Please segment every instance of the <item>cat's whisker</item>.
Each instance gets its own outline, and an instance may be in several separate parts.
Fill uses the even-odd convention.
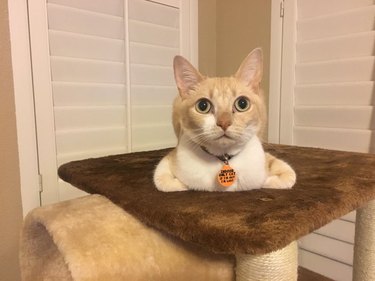
[[[193,136],[188,139],[189,142],[195,144],[202,145],[207,142],[206,132],[205,134],[203,131],[203,133]]]

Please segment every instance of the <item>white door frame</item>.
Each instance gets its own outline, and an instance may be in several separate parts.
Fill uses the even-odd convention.
[[[268,115],[268,141],[272,143],[280,143],[280,101],[281,79],[282,48],[282,39],[283,17],[282,12],[283,6],[283,0],[271,0],[271,29],[270,52],[270,73]]]
[[[17,135],[19,162],[21,193],[23,212],[24,216],[33,208],[40,206],[39,187],[39,176],[38,159],[34,104],[31,60],[29,36],[28,14],[28,10],[27,0],[13,0],[8,2],[9,22],[11,45],[11,53],[16,114]]]
[[[294,107],[295,64],[296,50],[296,38],[297,4],[297,0],[272,0],[271,7],[271,43],[270,66],[270,80],[268,132],[268,141],[274,143],[289,144],[293,144]]]
[[[47,204],[54,203],[59,201],[58,184],[58,177],[57,172],[58,166],[56,158],[55,128],[54,119],[54,107],[53,102],[50,61],[48,31],[47,4],[47,0],[32,0],[28,7],[31,53],[33,80],[33,84],[35,108],[35,124],[37,132],[38,159],[39,167],[39,173],[43,175],[42,180],[43,191],[41,193],[41,204]]]

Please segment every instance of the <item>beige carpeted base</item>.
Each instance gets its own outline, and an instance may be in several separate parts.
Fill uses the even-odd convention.
[[[208,253],[192,246],[160,233],[146,226],[100,195],[91,195],[85,197],[35,209],[26,217],[22,233],[20,258],[23,281],[54,280],[64,281],[68,280],[81,281],[128,280],[132,281],[143,280],[163,281],[176,280],[177,275],[179,281],[201,280],[230,281],[234,280],[234,262],[233,257]]]

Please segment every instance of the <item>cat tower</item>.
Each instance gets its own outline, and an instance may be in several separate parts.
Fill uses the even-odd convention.
[[[152,182],[152,173],[157,163],[169,150],[164,150],[118,155],[72,162],[61,166],[58,173],[62,179],[93,195],[35,209],[25,219],[21,244],[21,264],[23,280],[72,280],[76,281],[91,280],[235,280],[262,280],[292,281],[298,279],[297,242],[299,238],[352,211],[357,209],[353,281],[375,281],[375,155],[279,145],[264,144],[265,150],[291,164],[297,174],[297,184],[290,190],[279,190],[263,189],[240,192],[200,192],[192,191],[165,193],[157,191]]]

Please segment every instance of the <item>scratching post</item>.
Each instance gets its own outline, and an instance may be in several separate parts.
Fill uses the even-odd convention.
[[[252,255],[240,254],[236,255],[237,266],[236,267],[236,281],[297,281],[298,259],[298,249],[297,242],[292,242],[291,244],[279,250],[263,255]]]
[[[368,281],[375,280],[375,199],[363,207],[357,210],[356,222],[355,241],[354,251],[353,272],[353,281]]]

